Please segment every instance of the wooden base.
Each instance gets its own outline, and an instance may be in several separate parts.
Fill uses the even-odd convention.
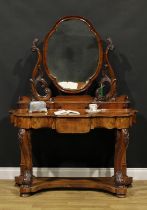
[[[126,177],[125,184],[126,185],[120,186],[115,186],[114,181],[114,177],[110,177],[90,178],[47,178],[33,177],[32,185],[30,186],[21,184],[21,178],[19,177],[15,177],[15,180],[16,184],[20,186],[20,196],[25,197],[32,195],[30,194],[41,190],[48,189],[54,189],[52,190],[59,189],[83,189],[98,190],[102,190],[116,194],[117,197],[125,197],[127,192],[127,186],[131,185],[132,181],[132,177]]]

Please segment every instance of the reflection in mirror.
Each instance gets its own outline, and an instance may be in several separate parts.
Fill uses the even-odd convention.
[[[82,89],[87,83],[90,77],[92,77],[95,72],[98,65],[99,57],[99,53],[98,42],[94,33],[90,29],[88,25],[85,22],[78,19],[72,19],[66,20],[61,22],[58,26],[55,31],[51,36],[48,41],[47,58],[47,65],[50,72],[56,78],[58,83],[62,88],[67,89]]]

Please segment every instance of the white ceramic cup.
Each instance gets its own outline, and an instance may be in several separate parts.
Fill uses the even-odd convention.
[[[89,110],[92,111],[96,111],[98,106],[96,105],[98,104],[89,104]]]

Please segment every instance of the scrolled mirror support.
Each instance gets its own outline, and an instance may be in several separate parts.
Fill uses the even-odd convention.
[[[32,46],[32,52],[36,52],[38,57],[37,60],[37,62],[33,70],[32,77],[30,80],[31,84],[32,94],[35,100],[41,100],[46,101],[50,99],[51,97],[51,91],[49,87],[48,88],[48,84],[43,77],[43,72],[41,68],[42,58],[42,56],[40,50],[37,46],[37,44],[39,40],[40,39],[35,38],[33,41]],[[37,90],[37,85],[38,85],[42,88],[43,88],[45,94],[43,95],[39,94],[39,92]]]
[[[104,54],[104,68],[102,70],[102,79],[100,81],[99,86],[96,90],[95,95],[95,100],[105,101],[108,100],[115,100],[116,96],[116,79],[113,68],[112,67],[109,61],[108,55],[110,51],[114,50],[114,47],[111,38],[108,38],[107,41],[107,46],[106,50]],[[104,83],[108,82],[110,86],[110,88],[107,94],[105,96],[103,92]]]
[[[116,79],[114,71],[109,61],[109,54],[114,48],[112,41],[109,37],[107,40],[107,46],[104,51],[101,38],[95,30],[90,22],[82,17],[76,16],[69,16],[60,19],[48,33],[45,37],[43,44],[43,52],[41,52],[37,45],[39,39],[34,39],[32,46],[32,51],[37,53],[37,61],[32,73],[31,84],[33,99],[47,101],[51,99],[51,91],[44,77],[44,73],[41,67],[43,66],[46,72],[46,75],[55,87],[62,93],[70,94],[74,94],[85,93],[89,89],[93,82],[97,80],[99,75],[100,71],[102,72],[102,77],[95,92],[95,101],[101,101],[116,100]],[[88,79],[86,77],[86,82],[81,86],[82,82],[78,79],[75,81],[70,78],[66,80],[64,77],[60,80],[56,76],[56,74],[52,72],[53,67],[50,69],[47,62],[47,55],[49,46],[53,46],[48,44],[51,39],[56,32],[60,28],[64,21],[67,23],[67,19],[69,21],[74,21],[79,24],[80,22],[86,24],[86,29],[90,29],[92,37],[94,37],[94,42],[90,43],[89,47],[87,52],[89,53],[90,49],[94,49],[92,44],[96,44],[98,52],[96,50],[96,55],[98,55],[97,60],[94,60],[96,64],[96,68],[94,72],[92,72]],[[66,54],[71,56],[73,54],[69,51],[65,50]],[[57,69],[62,77],[63,74],[61,72],[61,68]],[[55,49],[56,48],[51,48],[51,56]],[[61,87],[60,83],[68,83],[65,85]],[[76,88],[72,88],[75,84],[79,84]],[[52,62],[56,64],[56,59]],[[61,58],[63,64],[64,59]],[[71,61],[71,66],[73,64]],[[68,86],[70,82],[70,87]],[[67,75],[69,75],[69,71]],[[71,31],[66,31],[69,32]],[[73,45],[68,45],[71,46]]]

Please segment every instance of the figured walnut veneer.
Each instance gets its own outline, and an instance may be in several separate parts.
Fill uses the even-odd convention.
[[[74,109],[80,112],[80,115],[73,116],[55,116],[53,112],[57,109],[49,109],[47,113],[29,113],[28,110],[24,109],[11,110],[10,120],[13,125],[19,128],[18,136],[19,136],[21,152],[21,173],[19,177],[16,177],[16,182],[20,187],[20,192],[21,196],[27,196],[31,193],[35,192],[42,189],[55,188],[73,188],[102,189],[114,193],[119,197],[125,197],[127,190],[127,186],[132,183],[132,178],[127,176],[126,163],[126,150],[128,145],[129,139],[129,135],[128,128],[132,126],[136,119],[136,111],[128,108],[124,109],[118,108],[114,109],[117,103],[113,104],[108,104],[114,108],[112,109],[102,109],[101,112],[92,114],[86,113],[86,109],[79,109],[79,103],[86,107],[87,107],[86,101],[81,101],[74,103],[74,96],[67,101],[61,101],[64,99],[62,97],[57,99],[57,105],[56,102],[52,102],[52,107],[53,105],[56,107],[60,100],[60,106],[69,103],[71,108],[77,104],[77,109]],[[31,144],[30,137],[32,129],[39,129],[44,128],[55,129],[59,133],[86,133],[93,129],[98,128],[115,129],[116,133],[116,144],[115,148],[114,169],[114,177],[97,178],[85,179],[78,178],[74,179],[69,178],[63,179],[65,178],[46,178],[46,179],[34,177],[32,173],[32,163]],[[121,103],[118,103],[119,108]]]
[[[71,16],[59,20],[52,29],[45,37],[44,42],[43,53],[37,46],[38,38],[33,41],[32,50],[36,52],[38,56],[37,61],[32,74],[31,83],[32,97],[21,96],[17,104],[17,108],[10,111],[10,120],[13,125],[18,128],[18,137],[20,144],[21,155],[20,168],[20,176],[16,177],[16,184],[20,186],[20,196],[28,196],[33,193],[43,189],[73,188],[78,189],[84,188],[89,189],[99,189],[114,193],[119,197],[125,197],[127,190],[127,186],[132,183],[132,178],[127,176],[126,152],[129,141],[129,128],[135,123],[136,117],[136,110],[134,110],[130,107],[130,103],[127,96],[117,96],[115,75],[112,67],[109,61],[109,54],[113,49],[112,40],[108,39],[107,47],[103,50],[102,42],[99,35],[95,30],[89,21],[81,17]],[[31,142],[31,133],[35,129],[40,129],[43,128],[53,129],[60,133],[87,133],[96,128],[114,129],[115,133],[114,175],[113,177],[89,178],[41,178],[33,176],[33,170]],[[67,90],[60,87],[55,77],[54,78],[47,66],[46,59],[47,43],[62,21],[69,21],[73,19],[84,21],[92,32],[95,34],[99,47],[100,59],[97,68],[95,72],[85,85],[76,90]],[[47,113],[43,113],[37,112],[33,113],[29,113],[29,103],[33,100],[40,100],[46,101]],[[56,116],[53,112],[61,109],[66,109],[79,111],[81,115],[72,115]],[[57,95],[53,95],[53,92],[46,82],[42,68],[43,63],[49,80],[50,79],[54,86],[51,88],[55,88],[59,91]],[[88,109],[90,103],[96,103],[98,107],[101,111],[97,113],[87,113],[85,109]],[[94,82],[97,84],[93,94],[95,96],[88,95],[89,88]],[[110,86],[106,94],[102,95],[102,87],[107,84]],[[44,90],[44,94],[39,93],[37,88],[39,83]],[[99,83],[97,82],[97,78],[102,71],[102,77]]]

